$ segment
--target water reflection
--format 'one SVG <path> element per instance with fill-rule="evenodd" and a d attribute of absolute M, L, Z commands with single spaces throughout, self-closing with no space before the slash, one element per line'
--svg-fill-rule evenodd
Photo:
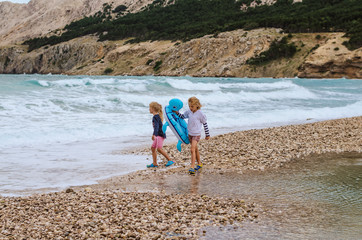
<path fill-rule="evenodd" d="M 196 176 L 190 176 L 190 183 L 191 181 L 190 188 L 190 193 L 194 194 L 198 194 L 199 190 L 200 180 L 201 176 L 198 172 L 197 174 L 194 175 Z"/>
<path fill-rule="evenodd" d="M 259 203 L 263 210 L 257 223 L 245 223 L 242 229 L 226 228 L 222 230 L 218 228 L 208 228 L 203 239 L 213 239 L 222 237 L 230 239 L 359 239 L 362 234 L 362 199 L 361 194 L 362 186 L 361 182 L 362 174 L 362 154 L 345 154 L 341 156 L 319 156 L 289 164 L 286 168 L 271 171 L 249 174 L 197 174 L 193 176 L 184 175 L 176 178 L 172 176 L 165 179 L 168 183 L 165 191 L 183 193 L 187 192 L 212 195 L 218 195 L 243 199 Z"/>

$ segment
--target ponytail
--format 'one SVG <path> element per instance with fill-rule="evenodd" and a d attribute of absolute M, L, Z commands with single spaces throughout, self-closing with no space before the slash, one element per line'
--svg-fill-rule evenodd
<path fill-rule="evenodd" d="M 151 102 L 149 105 L 149 107 L 150 107 L 158 114 L 159 114 L 160 117 L 162 122 L 163 122 L 163 114 L 162 105 L 158 104 L 160 103 L 155 102 Z"/>

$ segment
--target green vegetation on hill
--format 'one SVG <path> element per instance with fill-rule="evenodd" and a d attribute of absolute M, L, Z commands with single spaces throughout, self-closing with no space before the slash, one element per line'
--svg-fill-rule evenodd
<path fill-rule="evenodd" d="M 362 4 L 360 0 L 305 0 L 299 3 L 293 3 L 293 0 L 278 0 L 274 5 L 268 6 L 267 5 L 251 8 L 246 11 L 241 10 L 242 4 L 250 4 L 251 0 L 156 0 L 142 11 L 135 13 L 126 13 L 126 6 L 118 6 L 112 11 L 112 5 L 104 4 L 103 12 L 99 12 L 92 16 L 73 22 L 65 27 L 65 32 L 59 36 L 44 37 L 31 39 L 24 42 L 25 45 L 29 45 L 29 51 L 49 44 L 52 45 L 85 35 L 94 34 L 98 36 L 100 41 L 109 40 L 119 40 L 129 38 L 134 42 L 152 40 L 188 40 L 210 34 L 243 28 L 248 30 L 263 27 L 281 28 L 286 32 L 294 33 L 301 32 L 346 32 L 350 40 L 344 44 L 351 49 L 362 47 Z M 123 13 L 113 17 L 112 12 Z"/>
<path fill-rule="evenodd" d="M 295 54 L 297 50 L 296 46 L 292 43 L 293 44 L 288 44 L 287 39 L 287 37 L 283 37 L 280 41 L 273 41 L 270 46 L 268 50 L 261 53 L 256 57 L 248 59 L 246 64 L 257 65 L 258 65 L 266 63 L 272 60 L 278 59 L 281 58 L 287 58 L 291 57 Z"/>

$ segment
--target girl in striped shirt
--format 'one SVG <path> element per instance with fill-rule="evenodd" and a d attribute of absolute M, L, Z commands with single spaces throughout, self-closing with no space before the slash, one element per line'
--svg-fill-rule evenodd
<path fill-rule="evenodd" d="M 192 97 L 188 99 L 189 110 L 181 114 L 177 112 L 178 116 L 184 119 L 188 117 L 188 125 L 187 129 L 188 129 L 189 138 L 191 145 L 191 167 L 188 172 L 192 175 L 197 171 L 201 169 L 203 165 L 200 159 L 200 154 L 198 148 L 198 142 L 200 141 L 201 135 L 202 125 L 204 128 L 205 134 L 205 138 L 207 141 L 210 137 L 209 131 L 207 123 L 207 119 L 204 113 L 200 110 L 202 106 L 198 98 Z M 198 165 L 195 167 L 196 160 Z"/>

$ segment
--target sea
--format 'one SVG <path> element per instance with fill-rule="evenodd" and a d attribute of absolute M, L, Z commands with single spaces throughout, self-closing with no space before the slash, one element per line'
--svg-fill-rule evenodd
<path fill-rule="evenodd" d="M 192 96 L 199 98 L 202 105 L 202 110 L 207 116 L 211 136 L 229 132 L 294 124 L 300 124 L 325 120 L 358 116 L 362 116 L 362 80 L 352 79 L 251 78 L 210 78 L 150 76 L 78 76 L 56 75 L 23 75 L 0 75 L 0 195 L 5 196 L 27 195 L 36 192 L 44 192 L 58 191 L 71 186 L 94 184 L 99 180 L 143 169 L 152 161 L 150 156 L 126 154 L 121 153 L 125 150 L 144 146 L 148 148 L 152 142 L 152 116 L 149 112 L 149 103 L 155 101 L 165 106 L 173 97 L 183 101 L 184 105 L 182 112 L 188 109 L 187 100 Z M 168 129 L 165 144 L 176 143 L 176 139 L 172 132 Z"/>

